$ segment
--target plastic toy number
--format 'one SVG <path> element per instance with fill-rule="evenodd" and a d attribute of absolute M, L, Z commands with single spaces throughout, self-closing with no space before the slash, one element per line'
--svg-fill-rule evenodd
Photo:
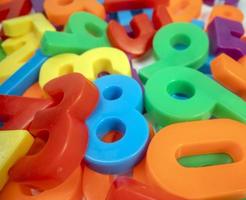
<path fill-rule="evenodd" d="M 5 40 L 2 44 L 2 46 L 7 55 L 0 63 L 0 83 L 4 82 L 7 79 L 14 73 L 32 57 L 36 50 L 39 46 L 40 41 L 44 32 L 48 30 L 53 31 L 55 30 L 48 20 L 41 14 L 35 14 L 8 20 L 3 23 L 3 28 L 4 32 L 9 38 Z"/>
<path fill-rule="evenodd" d="M 37 99 L 27 98 L 15 96 L 8 96 L 0 95 L 0 119 L 3 124 L 3 125 L 0 129 L 1 130 L 16 130 L 27 129 L 30 124 L 34 118 L 36 113 L 47 108 L 52 105 L 53 102 L 50 100 Z"/>
<path fill-rule="evenodd" d="M 43 88 L 53 99 L 56 106 L 44 110 L 37 113 L 29 128 L 29 129 L 33 136 L 44 140 L 48 140 L 42 150 L 33 155 L 29 155 L 19 160 L 17 164 L 12 169 L 10 173 L 13 180 L 18 182 L 27 183 L 37 188 L 45 189 L 49 189 L 60 184 L 79 166 L 87 147 L 87 143 L 88 137 L 87 132 L 87 128 L 84 122 L 87 117 L 94 109 L 98 100 L 98 93 L 96 87 L 81 75 L 76 73 L 73 73 L 51 81 Z"/>
<path fill-rule="evenodd" d="M 111 75 L 98 78 L 95 83 L 99 90 L 100 94 L 100 100 L 96 109 L 87 121 L 88 128 L 90 133 L 88 149 L 85 157 L 86 161 L 91 168 L 101 173 L 112 174 L 127 172 L 141 159 L 146 149 L 149 137 L 149 131 L 148 124 L 144 117 L 140 114 L 143 108 L 143 97 L 141 88 L 135 80 L 125 76 L 117 75 Z M 101 140 L 109 131 L 116 131 L 122 134 L 122 138 L 119 140 L 112 143 L 106 143 Z"/>
<path fill-rule="evenodd" d="M 131 66 L 128 58 L 125 53 L 115 48 L 105 47 L 97 48 L 90 50 L 86 52 L 80 56 L 73 54 L 63 54 L 55 56 L 46 61 L 41 68 L 39 79 L 39 83 L 42 88 L 46 83 L 54 78 L 58 77 L 62 75 L 74 72 L 79 73 L 86 77 L 88 79 L 92 81 L 96 80 L 99 75 L 104 72 L 111 74 L 120 74 L 128 76 L 131 76 Z"/>
<path fill-rule="evenodd" d="M 156 31 L 153 26 L 151 22 L 146 14 L 143 14 L 135 16 L 131 22 L 131 26 L 134 32 L 137 37 L 133 38 L 129 37 L 127 32 L 124 27 L 119 24 L 119 23 L 115 21 L 111 21 L 109 24 L 108 29 L 108 34 L 110 41 L 112 45 L 123 50 L 127 53 L 134 57 L 140 56 L 144 54 L 151 46 L 153 37 Z"/>
<path fill-rule="evenodd" d="M 182 0 L 169 0 L 169 4 L 167 8 L 170 14 L 173 21 L 176 22 L 191 22 L 193 19 L 198 18 L 201 12 L 202 6 L 202 0 L 196 0 L 194 1 L 190 0 L 186 1 Z"/>
<path fill-rule="evenodd" d="M 246 0 L 4 0 L 0 0 L 0 200 L 246 200 L 246 31 L 245 27 Z"/>
<path fill-rule="evenodd" d="M 152 46 L 152 40 L 157 30 L 166 25 L 172 22 L 172 20 L 167 11 L 166 6 L 160 6 L 154 9 L 153 17 L 152 22 L 146 14 L 141 14 L 134 16 L 130 24 L 132 28 L 135 37 L 130 37 L 124 27 L 114 20 L 109 22 L 108 29 L 107 31 L 109 39 L 112 45 L 124 51 L 133 57 L 137 57 L 142 55 L 148 51 Z"/>
<path fill-rule="evenodd" d="M 195 25 L 186 23 L 173 23 L 160 29 L 156 34 L 153 41 L 153 48 L 157 61 L 153 64 L 140 70 L 139 73 L 141 79 L 144 83 L 156 72 L 166 67 L 183 66 L 192 68 L 197 69 L 201 67 L 205 62 L 208 56 L 209 44 L 208 38 L 205 32 Z"/>
<path fill-rule="evenodd" d="M 71 3 L 69 2 L 57 0 L 45 0 L 44 7 L 46 13 L 51 22 L 52 22 L 57 25 L 65 25 L 71 15 L 76 12 L 81 11 L 86 11 L 91 13 L 103 19 L 105 19 L 106 14 L 103 5 L 102 5 L 96 0 L 73 0 Z"/>
<path fill-rule="evenodd" d="M 149 179 L 153 184 L 161 188 L 170 192 L 174 195 L 181 196 L 185 199 L 207 200 L 210 199 L 241 199 L 245 197 L 246 189 L 246 182 L 244 178 L 246 174 L 245 170 L 246 162 L 246 137 L 245 133 L 246 129 L 245 125 L 238 122 L 226 119 L 215 119 L 215 120 L 191 122 L 182 123 L 169 126 L 159 131 L 152 140 L 148 149 L 146 161 L 146 172 Z M 189 168 L 181 166 L 177 161 L 177 159 L 184 156 L 193 155 L 207 154 L 212 152 L 217 153 L 227 153 L 231 155 L 233 159 L 233 163 L 229 164 L 224 164 L 211 167 L 207 167 Z M 180 177 L 183 177 L 182 181 L 172 182 Z"/>
<path fill-rule="evenodd" d="M 208 20 L 208 24 L 209 24 L 213 21 L 215 17 L 222 17 L 227 19 L 234 20 L 241 23 L 243 22 L 244 16 L 241 10 L 238 8 L 234 6 L 228 5 L 217 5 L 215 6 L 214 6 L 212 11 L 210 15 Z"/>
<path fill-rule="evenodd" d="M 69 20 L 65 28 L 64 32 L 47 32 L 45 33 L 41 43 L 41 49 L 44 54 L 51 56 L 63 53 L 73 53 L 80 54 L 84 52 L 93 48 L 100 47 L 107 47 L 111 45 L 108 40 L 106 31 L 107 27 L 107 23 L 100 18 L 89 13 L 85 12 L 80 12 L 72 15 Z"/>
<path fill-rule="evenodd" d="M 216 82 L 200 72 L 191 68 L 181 67 L 169 67 L 161 70 L 153 75 L 148 81 L 145 86 L 145 104 L 147 112 L 157 125 L 162 126 L 178 122 L 208 119 L 212 117 L 229 118 L 237 120 L 242 122 L 246 122 L 246 103 L 239 97 L 232 93 Z"/>

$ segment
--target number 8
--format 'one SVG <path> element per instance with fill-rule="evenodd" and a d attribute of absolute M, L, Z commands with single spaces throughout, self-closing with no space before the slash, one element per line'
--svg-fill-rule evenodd
<path fill-rule="evenodd" d="M 126 172 L 130 170 L 141 158 L 147 146 L 149 135 L 148 123 L 141 114 L 143 107 L 143 95 L 140 87 L 135 80 L 125 76 L 119 75 L 109 75 L 96 80 L 95 83 L 100 93 L 100 98 L 98 106 L 92 115 L 86 122 L 90 132 L 88 149 L 86 155 L 86 161 L 91 168 L 99 172 L 111 174 Z M 123 137 L 119 140 L 113 143 L 106 143 L 100 140 L 104 136 L 111 131 L 117 131 L 122 133 Z"/>

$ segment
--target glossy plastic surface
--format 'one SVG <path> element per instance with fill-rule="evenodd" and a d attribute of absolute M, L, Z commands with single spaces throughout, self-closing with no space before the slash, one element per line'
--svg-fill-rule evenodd
<path fill-rule="evenodd" d="M 89 129 L 90 136 L 89 139 L 89 143 L 85 159 L 90 168 L 102 173 L 117 174 L 127 172 L 142 158 L 147 147 L 149 136 L 149 130 L 147 122 L 141 113 L 143 108 L 143 96 L 141 88 L 135 80 L 125 76 L 117 75 L 108 75 L 96 80 L 95 83 L 99 90 L 100 94 L 100 100 L 96 109 L 87 121 L 87 125 Z M 119 140 L 112 143 L 106 143 L 101 140 L 109 131 L 117 131 L 122 134 L 122 138 Z"/>
<path fill-rule="evenodd" d="M 81 75 L 76 73 L 74 73 L 55 79 L 54 79 L 47 84 L 44 89 L 53 99 L 56 105 L 37 113 L 29 128 L 32 135 L 38 138 L 39 137 L 47 142 L 41 150 L 33 155 L 29 155 L 19 160 L 17 164 L 12 169 L 10 173 L 13 180 L 19 182 L 28 184 L 40 189 L 49 189 L 62 183 L 76 168 L 82 160 L 87 147 L 88 134 L 86 126 L 84 122 L 96 106 L 98 99 L 98 92 L 95 86 Z"/>

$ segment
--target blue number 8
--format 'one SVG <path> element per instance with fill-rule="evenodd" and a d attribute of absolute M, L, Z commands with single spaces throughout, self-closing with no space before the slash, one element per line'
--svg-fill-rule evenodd
<path fill-rule="evenodd" d="M 147 148 L 149 137 L 149 129 L 147 121 L 141 113 L 143 109 L 143 96 L 142 91 L 138 83 L 133 79 L 129 77 L 120 75 L 108 75 L 96 80 L 95 83 L 100 93 L 100 98 L 99 103 L 95 111 L 87 121 L 87 125 L 89 130 L 89 144 L 85 159 L 89 167 L 101 173 L 112 174 L 117 174 L 127 172 L 141 159 Z M 115 131 L 119 132 L 124 136 L 119 140 L 112 143 L 107 143 L 102 141 L 102 139 L 109 131 Z"/>

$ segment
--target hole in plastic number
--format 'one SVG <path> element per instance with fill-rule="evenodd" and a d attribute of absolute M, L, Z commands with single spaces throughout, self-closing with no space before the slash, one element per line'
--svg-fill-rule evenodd
<path fill-rule="evenodd" d="M 120 87 L 114 86 L 112 86 L 104 90 L 103 95 L 105 99 L 110 100 L 116 100 L 120 98 L 122 94 L 122 89 Z"/>
<path fill-rule="evenodd" d="M 190 45 L 191 41 L 189 37 L 185 35 L 175 35 L 170 41 L 172 46 L 173 46 L 174 49 L 181 51 L 187 49 Z"/>
<path fill-rule="evenodd" d="M 185 100 L 189 99 L 193 97 L 195 93 L 194 87 L 189 83 L 184 81 L 174 81 L 170 83 L 167 88 L 167 91 L 171 97 L 172 97 L 179 100 Z"/>
<path fill-rule="evenodd" d="M 100 123 L 97 129 L 97 135 L 100 140 L 107 143 L 111 143 L 119 141 L 124 135 L 126 130 L 126 128 L 124 124 L 121 120 L 112 118 L 108 119 L 107 119 Z"/>

